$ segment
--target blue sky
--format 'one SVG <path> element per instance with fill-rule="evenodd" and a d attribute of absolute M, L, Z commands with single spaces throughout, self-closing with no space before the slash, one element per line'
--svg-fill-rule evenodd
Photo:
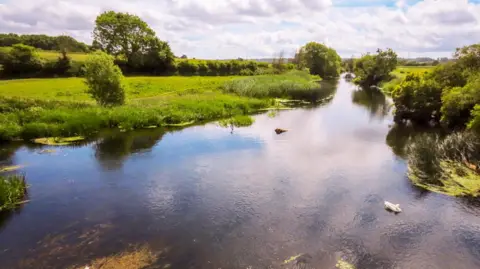
<path fill-rule="evenodd" d="M 0 0 L 0 32 L 60 34 L 68 34 L 86 42 L 91 42 L 91 34 L 95 18 L 100 12 L 112 9 L 118 11 L 134 13 L 147 21 L 161 39 L 168 41 L 177 55 L 186 54 L 191 57 L 202 58 L 271 57 L 283 50 L 288 56 L 308 41 L 322 42 L 334 48 L 343 56 L 359 55 L 381 48 L 391 47 L 402 56 L 418 56 L 441 57 L 451 55 L 455 48 L 480 41 L 480 0 L 264 0 L 101 0 Z"/>

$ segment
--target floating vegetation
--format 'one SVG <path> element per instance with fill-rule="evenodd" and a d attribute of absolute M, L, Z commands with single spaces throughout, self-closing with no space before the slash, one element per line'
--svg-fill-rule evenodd
<path fill-rule="evenodd" d="M 337 262 L 336 267 L 336 268 L 341 269 L 356 269 L 355 266 L 341 259 Z"/>
<path fill-rule="evenodd" d="M 51 137 L 34 139 L 33 141 L 36 143 L 46 145 L 57 146 L 61 146 L 73 144 L 73 143 L 85 140 L 85 137 L 81 136 L 77 136 L 75 137 Z"/>
<path fill-rule="evenodd" d="M 10 172 L 18 170 L 24 167 L 21 165 L 14 165 L 12 166 L 8 166 L 0 167 L 0 173 L 3 172 Z"/>
<path fill-rule="evenodd" d="M 195 123 L 195 120 L 193 120 L 191 121 L 183 122 L 175 124 L 165 124 L 166 127 L 183 127 L 191 125 Z"/>
<path fill-rule="evenodd" d="M 234 127 L 246 127 L 250 126 L 254 123 L 254 119 L 250 116 L 246 115 L 242 115 L 240 116 L 235 116 L 231 118 L 227 119 L 221 120 L 218 122 L 219 126 L 226 128 L 230 127 L 233 133 Z"/>
<path fill-rule="evenodd" d="M 97 259 L 91 262 L 88 266 L 76 267 L 76 269 L 83 269 L 87 268 L 94 269 L 139 269 L 146 268 L 154 263 L 158 260 L 158 254 L 153 253 L 148 247 L 143 246 L 132 251 L 122 253 L 115 255 Z"/>
<path fill-rule="evenodd" d="M 56 150 L 52 149 L 46 149 L 38 151 L 39 154 L 52 154 L 56 152 Z"/>
<path fill-rule="evenodd" d="M 288 264 L 295 261 L 304 254 L 297 254 L 299 255 L 292 256 L 285 260 L 284 259 L 284 264 Z"/>
<path fill-rule="evenodd" d="M 24 175 L 10 175 L 8 176 L 0 176 L 0 211 L 13 209 L 19 205 L 26 202 L 24 199 L 25 198 L 27 185 L 26 184 Z"/>
<path fill-rule="evenodd" d="M 271 118 L 275 118 L 278 114 L 278 111 L 274 110 L 272 110 L 268 112 L 267 116 Z"/>
<path fill-rule="evenodd" d="M 480 196 L 480 140 L 478 136 L 469 132 L 461 132 L 452 134 L 443 139 L 433 136 L 424 135 L 416 138 L 414 142 L 409 146 L 408 151 L 409 177 L 414 185 L 439 193 L 455 196 L 471 196 L 476 197 Z"/>

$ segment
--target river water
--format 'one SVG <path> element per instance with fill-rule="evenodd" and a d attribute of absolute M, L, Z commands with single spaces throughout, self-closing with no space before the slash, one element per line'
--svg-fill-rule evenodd
<path fill-rule="evenodd" d="M 480 268 L 480 202 L 431 193 L 413 187 L 407 179 L 403 147 L 412 132 L 393 126 L 389 102 L 382 94 L 359 90 L 343 79 L 338 82 L 334 98 L 329 102 L 314 108 L 302 108 L 280 112 L 274 119 L 266 114 L 255 116 L 256 122 L 251 127 L 234 129 L 233 133 L 212 123 L 175 131 L 155 130 L 107 135 L 99 140 L 76 147 L 36 147 L 20 144 L 9 144 L 0 151 L 3 164 L 22 164 L 30 187 L 28 191 L 30 202 L 14 213 L 0 215 L 0 268 L 67 268 L 73 264 L 85 264 L 93 258 L 114 254 L 133 246 L 146 244 L 155 251 L 163 251 L 156 268 L 168 265 L 172 268 L 290 268 L 282 262 L 292 256 L 303 254 L 308 268 L 331 269 L 341 257 L 360 269 L 387 268 Z M 397 215 L 384 211 L 383 200 L 401 204 L 404 212 Z M 288 128 L 287 134 L 275 135 L 274 128 Z M 44 153 L 44 149 L 56 149 L 54 153 Z"/>

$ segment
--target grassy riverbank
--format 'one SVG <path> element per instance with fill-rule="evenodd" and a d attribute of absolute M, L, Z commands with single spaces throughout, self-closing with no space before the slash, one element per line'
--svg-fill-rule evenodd
<path fill-rule="evenodd" d="M 443 139 L 429 135 L 424 135 L 417 138 L 412 145 L 409 146 L 408 153 L 409 175 L 410 180 L 417 186 L 436 192 L 452 196 L 471 196 L 476 197 L 480 196 L 480 140 L 478 136 L 470 132 L 461 132 L 452 134 Z"/>
<path fill-rule="evenodd" d="M 7 141 L 18 139 L 31 139 L 45 137 L 91 136 L 103 129 L 112 128 L 127 130 L 185 124 L 250 114 L 275 105 L 274 97 L 291 98 L 295 96 L 291 92 L 307 91 L 323 92 L 316 83 L 314 88 L 311 76 L 303 72 L 295 72 L 282 75 L 259 76 L 252 80 L 251 96 L 245 97 L 240 92 L 224 90 L 237 77 L 136 77 L 128 78 L 127 101 L 126 105 L 111 108 L 99 107 L 84 92 L 86 88 L 81 79 L 43 79 L 4 81 L 0 82 L 0 94 L 5 97 L 0 98 L 0 140 Z M 269 88 L 269 94 L 255 93 Z"/>

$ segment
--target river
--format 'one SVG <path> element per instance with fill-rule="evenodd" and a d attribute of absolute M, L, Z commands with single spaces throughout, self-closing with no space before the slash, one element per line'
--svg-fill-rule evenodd
<path fill-rule="evenodd" d="M 309 268 L 333 269 L 340 257 L 360 269 L 389 268 L 480 268 L 480 203 L 428 192 L 412 186 L 407 178 L 403 147 L 410 132 L 394 127 L 388 98 L 379 93 L 359 90 L 342 78 L 338 83 L 334 98 L 327 103 L 313 108 L 301 108 L 280 112 L 273 118 L 265 114 L 255 116 L 256 121 L 251 127 L 237 128 L 232 132 L 213 123 L 175 131 L 153 130 L 107 135 L 96 141 L 73 147 L 38 147 L 22 144 L 8 144 L 1 149 L 2 163 L 23 165 L 30 186 L 28 193 L 29 203 L 13 213 L 0 215 L 0 268 L 67 268 L 73 264 L 85 264 L 94 258 L 114 254 L 135 245 L 147 244 L 151 249 L 163 252 L 157 268 L 168 265 L 172 268 L 287 268 L 282 262 L 292 256 L 303 254 Z M 383 210 L 384 200 L 400 204 L 404 212 L 397 215 Z M 274 128 L 289 129 L 285 134 L 275 135 Z M 44 149 L 55 149 L 45 154 Z"/>

